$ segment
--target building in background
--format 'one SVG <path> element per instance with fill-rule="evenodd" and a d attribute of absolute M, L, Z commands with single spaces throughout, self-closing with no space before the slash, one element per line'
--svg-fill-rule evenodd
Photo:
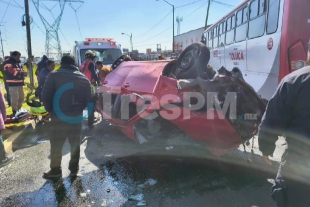
<path fill-rule="evenodd" d="M 175 53 L 180 54 L 185 48 L 194 43 L 202 41 L 201 40 L 201 38 L 204 31 L 204 27 L 202 27 L 200 28 L 186 32 L 182 34 L 175 36 L 175 41 L 174 45 L 175 49 Z"/>

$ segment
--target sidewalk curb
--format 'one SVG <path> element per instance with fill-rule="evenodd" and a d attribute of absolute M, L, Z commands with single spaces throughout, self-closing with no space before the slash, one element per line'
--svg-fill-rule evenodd
<path fill-rule="evenodd" d="M 22 130 L 15 132 L 8 137 L 4 142 L 4 146 L 5 150 L 8 154 L 13 154 L 14 151 L 18 150 L 19 145 L 23 142 L 32 131 L 34 128 L 35 130 L 35 125 L 34 121 L 30 121 L 29 123 L 25 124 L 25 126 Z"/>

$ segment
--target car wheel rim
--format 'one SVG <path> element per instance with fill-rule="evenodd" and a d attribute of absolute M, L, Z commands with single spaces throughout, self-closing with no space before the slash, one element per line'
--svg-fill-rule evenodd
<path fill-rule="evenodd" d="M 196 46 L 195 48 L 187 52 L 182 59 L 181 63 L 181 67 L 183 68 L 187 68 L 191 63 L 193 59 L 195 59 L 198 53 L 198 49 Z"/>

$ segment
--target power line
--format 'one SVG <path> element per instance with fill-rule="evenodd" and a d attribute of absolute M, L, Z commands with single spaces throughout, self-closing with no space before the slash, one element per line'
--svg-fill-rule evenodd
<path fill-rule="evenodd" d="M 158 36 L 172 28 L 174 26 L 170 26 L 170 27 L 163 31 L 145 40 L 135 43 L 133 44 L 137 44 L 142 43 L 149 40 L 154 38 Z M 200 6 L 188 15 L 185 17 L 184 18 L 184 19 L 188 17 L 201 8 L 206 4 L 209 2 L 206 2 Z"/>
<path fill-rule="evenodd" d="M 198 10 L 208 3 L 209 2 L 206 2 L 200 6 L 192 12 L 186 16 L 185 15 L 184 19 L 190 16 Z M 212 2 L 211 3 L 212 5 Z"/>
<path fill-rule="evenodd" d="M 145 40 L 144 40 L 133 44 L 138 44 L 149 40 L 154 38 L 167 31 L 173 27 L 174 26 L 170 26 L 170 27 L 163 31 Z"/>
<path fill-rule="evenodd" d="M 147 33 L 153 29 L 161 23 L 164 21 L 162 20 L 164 20 L 172 13 L 172 9 L 167 15 L 156 24 L 148 30 L 145 32 L 135 37 L 136 38 L 141 36 Z"/>
<path fill-rule="evenodd" d="M 69 6 L 75 11 L 75 14 L 77 22 L 80 35 L 81 39 L 83 39 L 82 36 L 81 30 L 80 27 L 79 20 L 77 15 L 77 11 L 82 5 L 83 4 L 79 5 L 81 6 L 76 9 L 75 10 L 71 3 L 70 2 Z"/>
<path fill-rule="evenodd" d="M 13 0 L 19 7 L 23 8 L 25 7 L 23 7 L 14 0 Z"/>
<path fill-rule="evenodd" d="M 7 6 L 3 16 L 1 20 L 0 25 L 2 23 L 5 16 L 7 12 L 9 5 L 10 7 L 11 0 L 10 0 Z"/>
<path fill-rule="evenodd" d="M 11 4 L 11 6 L 14 6 L 23 10 L 25 8 L 23 7 L 18 3 L 14 0 L 13 0 L 17 5 L 18 6 Z M 37 23 L 33 20 L 33 22 L 43 34 L 45 34 L 43 30 L 39 27 Z M 1 2 L 5 2 L 2 0 L 0 0 Z M 6 2 L 4 3 L 9 3 L 7 2 Z"/>
<path fill-rule="evenodd" d="M 220 4 L 229 8 L 233 8 L 236 6 L 230 5 L 219 1 L 215 1 L 213 0 L 211 1 L 219 4 Z"/>
<path fill-rule="evenodd" d="M 42 2 L 41 4 L 48 10 L 49 10 L 54 20 L 56 21 L 56 19 L 53 14 L 52 11 L 52 10 L 56 5 L 50 9 L 46 7 L 46 4 L 45 6 Z M 68 41 L 64 35 L 60 27 L 59 29 L 63 37 L 69 46 L 70 48 L 70 45 Z"/>
<path fill-rule="evenodd" d="M 186 4 L 180 6 L 174 7 L 177 8 L 175 9 L 180 8 L 194 4 L 203 0 L 199 0 Z"/>

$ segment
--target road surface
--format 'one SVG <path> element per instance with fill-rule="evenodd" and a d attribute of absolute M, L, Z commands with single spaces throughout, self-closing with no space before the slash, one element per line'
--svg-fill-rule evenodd
<path fill-rule="evenodd" d="M 256 144 L 253 151 L 258 155 L 251 155 L 250 146 L 246 149 L 249 153 L 243 153 L 243 147 L 225 156 L 219 160 L 205 152 L 202 148 L 185 145 L 172 145 L 174 149 L 166 150 L 166 146 L 138 145 L 112 127 L 105 121 L 101 121 L 92 131 L 83 125 L 80 165 L 80 177 L 73 179 L 68 178 L 69 172 L 67 168 L 70 157 L 68 141 L 66 143 L 63 152 L 62 166 L 63 170 L 63 178 L 55 182 L 42 179 L 43 172 L 49 171 L 49 143 L 45 132 L 34 132 L 22 143 L 21 147 L 26 147 L 15 152 L 16 159 L 10 164 L 0 169 L 0 206 L 104 206 L 190 206 L 237 207 L 249 206 L 271 207 L 276 206 L 270 197 L 270 190 L 277 167 L 276 163 L 270 168 L 263 163 Z M 278 153 L 274 159 L 279 160 L 282 148 L 286 145 L 283 139 L 278 141 Z M 143 202 L 130 200 L 142 200 Z"/>

